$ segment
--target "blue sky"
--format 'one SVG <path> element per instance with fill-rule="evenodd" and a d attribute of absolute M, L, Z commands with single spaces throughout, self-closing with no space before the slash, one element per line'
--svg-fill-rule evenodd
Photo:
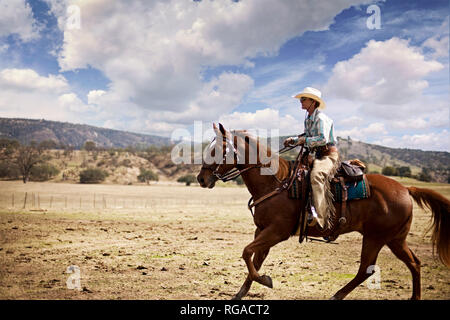
<path fill-rule="evenodd" d="M 327 104 L 326 112 L 334 121 L 337 135 L 385 146 L 450 151 L 449 105 L 449 1 L 403 1 L 399 0 L 371 1 L 358 0 L 314 1 L 288 0 L 145 1 L 141 0 L 123 1 L 0 0 L 0 87 L 3 93 L 0 99 L 0 116 L 34 118 L 81 123 L 135 132 L 170 136 L 177 130 L 193 130 L 195 122 L 202 122 L 204 129 L 211 127 L 212 122 L 220 122 L 230 129 L 278 130 L 281 135 L 294 135 L 303 132 L 304 113 L 292 95 L 309 85 L 320 89 Z M 374 14 L 366 9 L 375 4 L 380 10 L 380 29 L 369 29 L 366 22 Z"/>

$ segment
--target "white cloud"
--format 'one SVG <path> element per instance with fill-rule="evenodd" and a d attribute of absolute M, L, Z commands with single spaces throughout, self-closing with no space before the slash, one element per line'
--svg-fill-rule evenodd
<path fill-rule="evenodd" d="M 404 135 L 400 137 L 387 136 L 373 142 L 376 144 L 397 148 L 401 148 L 420 149 L 424 150 L 445 151 L 449 152 L 450 140 L 450 132 L 445 129 L 439 132 L 434 132 L 422 134 Z"/>
<path fill-rule="evenodd" d="M 258 70 L 254 75 L 260 79 L 271 79 L 250 92 L 249 96 L 249 100 L 269 105 L 273 108 L 281 109 L 282 108 L 292 108 L 292 106 L 299 107 L 298 100 L 292 98 L 292 96 L 302 90 L 298 85 L 313 72 L 322 72 L 324 68 L 323 63 L 324 57 L 319 55 L 306 63 L 303 61 L 292 61 L 272 64 L 258 69 Z"/>
<path fill-rule="evenodd" d="M 238 74 L 226 72 L 204 84 L 203 86 L 190 101 L 186 101 L 184 110 L 176 111 L 169 110 L 165 111 L 151 110 L 145 110 L 149 118 L 153 120 L 173 122 L 174 123 L 191 124 L 196 120 L 208 120 L 218 118 L 221 114 L 225 114 L 229 112 L 239 104 L 242 98 L 250 89 L 253 85 L 253 81 L 249 76 L 242 74 Z M 135 105 L 136 109 L 139 109 L 139 105 Z"/>
<path fill-rule="evenodd" d="M 423 45 L 424 47 L 428 47 L 434 50 L 432 57 L 437 58 L 444 57 L 448 57 L 449 55 L 449 37 L 448 35 L 440 38 L 436 37 L 429 38 Z"/>
<path fill-rule="evenodd" d="M 68 89 L 68 84 L 66 80 L 63 76 L 59 75 L 50 75 L 47 77 L 43 77 L 37 74 L 34 70 L 30 69 L 17 69 L 13 68 L 11 69 L 5 69 L 0 72 L 0 85 L 6 88 L 10 88 L 18 90 L 37 90 L 53 92 L 60 92 L 64 91 Z"/>
<path fill-rule="evenodd" d="M 91 90 L 88 94 L 88 103 L 91 104 L 99 104 L 100 102 L 101 97 L 107 92 L 103 90 Z"/>
<path fill-rule="evenodd" d="M 255 64 L 249 60 L 255 57 L 276 55 L 281 45 L 290 39 L 308 30 L 326 30 L 337 14 L 351 5 L 370 2 L 366 0 L 352 0 L 324 1 L 320 4 L 295 0 L 278 1 L 268 0 L 254 0 L 234 2 L 228 0 L 206 1 L 146 1 L 140 0 L 111 2 L 106 0 L 78 1 L 65 2 L 57 0 L 48 0 L 52 10 L 58 18 L 59 26 L 64 32 L 64 42 L 58 60 L 62 70 L 73 70 L 90 66 L 101 70 L 111 82 L 110 89 L 97 101 L 104 109 L 131 103 L 156 117 L 162 122 L 184 121 L 198 115 L 199 119 L 212 120 L 223 112 L 228 112 L 240 104 L 239 98 L 245 97 L 245 89 L 251 88 L 249 79 L 244 79 L 244 75 L 220 75 L 210 81 L 205 81 L 202 74 L 206 67 L 238 65 L 250 68 Z M 81 30 L 64 30 L 67 4 L 79 5 L 82 17 Z M 213 84 L 217 80 L 223 88 L 218 92 Z M 238 80 L 224 83 L 234 77 Z"/>
<path fill-rule="evenodd" d="M 83 114 L 92 110 L 92 107 L 83 103 L 75 93 L 71 92 L 66 79 L 60 75 L 56 76 L 54 75 L 42 76 L 31 69 L 5 69 L 0 71 L 0 90 L 2 93 L 0 96 L 0 116 L 7 117 L 42 118 L 61 121 L 79 121 Z"/>
<path fill-rule="evenodd" d="M 0 54 L 1 54 L 7 51 L 9 47 L 9 45 L 7 44 L 0 44 Z"/>
<path fill-rule="evenodd" d="M 267 109 L 257 110 L 254 112 L 234 112 L 220 117 L 219 122 L 225 125 L 226 128 L 235 129 L 258 130 L 262 130 L 279 129 L 280 135 L 284 135 L 299 134 L 303 132 L 303 124 L 290 115 L 280 116 L 279 110 L 275 110 L 270 108 L 265 108 Z"/>
<path fill-rule="evenodd" d="M 362 101 L 370 103 L 390 105 L 396 105 L 408 103 L 419 97 L 428 84 L 424 77 L 430 73 L 441 70 L 445 67 L 439 62 L 426 60 L 420 49 L 409 45 L 409 41 L 395 38 L 384 41 L 371 40 L 360 52 L 348 60 L 339 62 L 334 66 L 332 74 L 326 86 L 326 91 L 329 95 L 354 101 Z"/>
<path fill-rule="evenodd" d="M 39 29 L 35 20 L 34 19 L 31 7 L 25 0 L 0 0 L 0 38 L 12 35 L 16 35 L 23 41 L 29 41 L 35 39 L 39 36 Z"/>
<path fill-rule="evenodd" d="M 357 126 L 347 130 L 336 130 L 335 135 L 345 138 L 349 136 L 353 139 L 363 141 L 367 141 L 371 140 L 380 136 L 386 135 L 388 133 L 385 127 L 384 123 L 379 122 L 375 122 L 368 125 L 369 126 L 363 127 Z"/>
<path fill-rule="evenodd" d="M 433 52 L 431 56 L 433 58 L 449 58 L 449 18 L 448 16 L 444 21 L 435 35 L 427 39 L 421 46 L 432 49 Z"/>
<path fill-rule="evenodd" d="M 348 126 L 356 126 L 360 124 L 363 120 L 361 117 L 357 116 L 351 116 L 347 118 L 345 118 L 339 121 L 339 125 L 343 127 Z"/>

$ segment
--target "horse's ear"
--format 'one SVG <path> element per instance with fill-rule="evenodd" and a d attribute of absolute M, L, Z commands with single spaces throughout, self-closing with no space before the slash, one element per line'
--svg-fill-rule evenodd
<path fill-rule="evenodd" d="M 226 137 L 226 131 L 222 124 L 220 123 L 219 122 L 219 127 L 220 131 L 224 137 L 225 135 Z"/>
<path fill-rule="evenodd" d="M 217 136 L 221 134 L 219 129 L 218 128 L 214 122 L 213 124 L 213 128 Z"/>

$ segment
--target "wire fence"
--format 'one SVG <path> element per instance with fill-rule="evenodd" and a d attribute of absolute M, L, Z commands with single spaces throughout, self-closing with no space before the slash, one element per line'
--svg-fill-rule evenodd
<path fill-rule="evenodd" d="M 156 198 L 140 196 L 131 196 L 112 194 L 95 193 L 91 194 L 64 194 L 52 193 L 30 192 L 2 192 L 0 195 L 0 208 L 7 209 L 19 209 L 42 210 L 61 209 L 82 210 L 133 209 L 152 209 L 160 207 L 171 207 L 205 205 L 210 205 L 217 204 L 217 199 L 191 197 L 193 198 L 161 197 Z M 235 199 L 226 199 L 227 205 L 241 205 L 242 201 Z"/>

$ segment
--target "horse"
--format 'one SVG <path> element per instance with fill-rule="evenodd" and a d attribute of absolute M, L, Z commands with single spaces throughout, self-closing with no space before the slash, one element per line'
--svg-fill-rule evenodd
<path fill-rule="evenodd" d="M 369 267 L 375 265 L 379 253 L 383 246 L 387 245 L 397 258 L 404 262 L 412 274 L 412 300 L 421 299 L 421 262 L 407 244 L 406 239 L 411 225 L 413 213 L 413 204 L 411 197 L 421 208 L 428 207 L 432 214 L 432 234 L 433 254 L 435 247 L 441 262 L 450 268 L 450 201 L 439 193 L 429 189 L 404 186 L 397 181 L 379 174 L 366 174 L 371 191 L 369 198 L 356 201 L 349 201 L 346 206 L 346 215 L 349 221 L 339 230 L 341 234 L 357 231 L 363 236 L 359 270 L 354 278 L 331 297 L 332 300 L 341 300 L 376 271 L 369 272 Z M 214 149 L 210 146 L 206 152 L 215 157 L 207 163 L 203 160 L 197 179 L 202 188 L 213 188 L 218 179 L 226 181 L 235 172 L 241 176 L 253 199 L 259 199 L 279 188 L 288 171 L 287 161 L 272 152 L 267 145 L 265 152 L 278 162 L 278 170 L 273 174 L 261 174 L 261 170 L 268 165 L 262 163 L 258 152 L 256 165 L 250 161 L 250 152 L 265 150 L 258 138 L 243 130 L 228 131 L 219 122 L 219 129 L 214 123 L 213 126 L 216 136 Z M 248 270 L 248 274 L 240 289 L 232 299 L 239 300 L 246 296 L 249 291 L 253 280 L 272 289 L 273 285 L 271 277 L 267 275 L 260 275 L 258 272 L 272 247 L 294 235 L 298 224 L 301 200 L 290 198 L 285 190 L 274 196 L 268 197 L 255 207 L 253 218 L 256 228 L 253 241 L 244 248 L 242 255 Z M 313 227 L 307 229 L 307 236 L 322 236 L 322 232 Z M 244 146 L 244 150 L 238 150 L 238 146 Z"/>

